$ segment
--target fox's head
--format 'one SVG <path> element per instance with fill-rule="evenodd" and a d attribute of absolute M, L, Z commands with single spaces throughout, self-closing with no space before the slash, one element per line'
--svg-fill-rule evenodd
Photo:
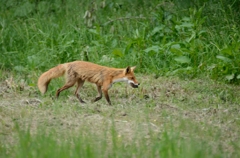
<path fill-rule="evenodd" d="M 134 70 L 136 67 L 137 66 L 131 67 L 128 66 L 125 70 L 124 72 L 125 74 L 125 78 L 124 76 L 125 79 L 128 83 L 130 85 L 134 88 L 139 88 L 137 87 L 141 84 L 136 80 L 136 78 L 134 74 Z"/>
<path fill-rule="evenodd" d="M 139 88 L 137 87 L 141 84 L 136 80 L 134 73 L 134 70 L 136 67 L 137 66 L 131 67 L 128 66 L 125 70 L 124 68 L 122 73 L 114 77 L 113 82 L 113 83 L 120 82 L 126 82 L 134 88 Z"/>

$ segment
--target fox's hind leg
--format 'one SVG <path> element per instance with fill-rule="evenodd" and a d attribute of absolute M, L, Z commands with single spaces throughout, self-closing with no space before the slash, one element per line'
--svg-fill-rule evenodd
<path fill-rule="evenodd" d="M 57 99 L 59 96 L 61 91 L 62 92 L 64 90 L 69 88 L 73 86 L 76 82 L 76 80 L 70 80 L 68 81 L 67 81 L 65 85 L 59 89 L 57 90 L 56 95 Z"/>
<path fill-rule="evenodd" d="M 76 97 L 77 97 L 80 102 L 81 103 L 85 103 L 81 98 L 78 92 L 83 85 L 85 81 L 81 79 L 80 78 L 77 82 L 77 88 L 75 92 Z"/>
<path fill-rule="evenodd" d="M 91 102 L 95 102 L 101 99 L 102 97 L 102 93 L 101 86 L 95 85 L 97 86 L 98 94 L 94 100 Z"/>

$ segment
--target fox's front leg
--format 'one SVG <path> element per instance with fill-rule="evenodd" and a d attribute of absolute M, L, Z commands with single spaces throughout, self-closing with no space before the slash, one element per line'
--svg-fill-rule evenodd
<path fill-rule="evenodd" d="M 111 83 L 105 83 L 102 88 L 102 90 L 106 99 L 109 104 L 110 106 L 111 104 L 111 102 L 108 94 L 108 90 L 111 86 Z"/>
<path fill-rule="evenodd" d="M 110 106 L 111 104 L 111 102 L 108 94 L 108 90 L 103 90 L 103 92 L 107 101 L 109 104 Z"/>

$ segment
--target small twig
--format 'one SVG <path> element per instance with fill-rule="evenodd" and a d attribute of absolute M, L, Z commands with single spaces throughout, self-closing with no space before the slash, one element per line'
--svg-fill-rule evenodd
<path fill-rule="evenodd" d="M 119 21 L 125 20 L 129 20 L 142 19 L 148 19 L 145 17 L 123 17 L 115 19 L 114 19 L 107 22 L 102 25 L 105 26 L 109 24 L 110 23 L 115 22 L 113 21 L 117 21 L 121 20 Z"/>

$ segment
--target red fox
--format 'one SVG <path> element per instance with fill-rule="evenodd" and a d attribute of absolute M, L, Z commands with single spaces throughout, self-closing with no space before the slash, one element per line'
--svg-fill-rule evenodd
<path fill-rule="evenodd" d="M 65 75 L 66 77 L 66 81 L 65 85 L 57 90 L 56 95 L 57 99 L 59 96 L 60 92 L 71 87 L 76 83 L 77 83 L 77 87 L 75 91 L 76 96 L 80 102 L 81 103 L 85 103 L 81 98 L 78 92 L 79 90 L 83 85 L 85 81 L 85 80 L 96 84 L 97 88 L 98 94 L 94 100 L 92 101 L 95 102 L 102 98 L 102 92 L 103 92 L 106 99 L 110 106 L 111 102 L 108 93 L 108 91 L 111 87 L 113 83 L 118 82 L 126 82 L 134 88 L 138 88 L 139 84 L 134 75 L 134 70 L 136 67 L 128 67 L 124 69 L 112 68 L 107 67 L 84 61 L 73 61 L 75 62 L 64 63 L 52 68 L 41 75 L 38 80 L 38 87 L 42 94 L 43 94 L 47 91 L 48 87 L 48 85 L 52 79 Z"/>

